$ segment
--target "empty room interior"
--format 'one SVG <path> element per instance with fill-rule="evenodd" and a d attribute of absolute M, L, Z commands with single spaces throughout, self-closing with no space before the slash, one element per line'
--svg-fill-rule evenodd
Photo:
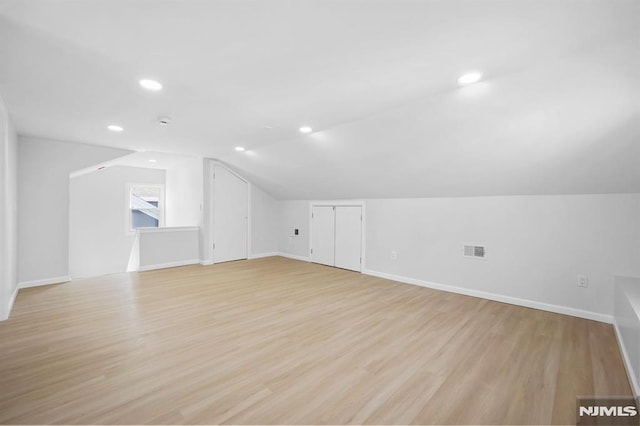
<path fill-rule="evenodd" d="M 638 424 L 640 385 L 640 2 L 636 0 L 92 0 L 0 0 L 0 424 L 613 424 Z"/>

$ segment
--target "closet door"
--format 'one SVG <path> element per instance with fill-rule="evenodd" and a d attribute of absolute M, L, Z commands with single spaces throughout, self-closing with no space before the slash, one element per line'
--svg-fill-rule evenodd
<path fill-rule="evenodd" d="M 248 231 L 247 227 L 248 207 L 248 183 L 223 167 L 215 166 L 214 171 L 214 263 L 238 260 L 247 258 L 247 245 Z"/>
<path fill-rule="evenodd" d="M 314 206 L 312 210 L 311 261 L 315 263 L 334 266 L 335 258 L 335 212 L 333 206 Z"/>
<path fill-rule="evenodd" d="M 341 268 L 357 271 L 361 272 L 362 210 L 360 206 L 335 206 L 335 266 Z"/>

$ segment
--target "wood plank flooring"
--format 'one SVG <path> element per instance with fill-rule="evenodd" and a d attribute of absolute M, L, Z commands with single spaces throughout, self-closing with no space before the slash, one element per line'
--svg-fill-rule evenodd
<path fill-rule="evenodd" d="M 276 257 L 208 266 L 191 266 L 142 273 L 120 274 L 19 291 L 11 319 L 0 324 L 0 423 L 23 424 L 362 424 L 575 424 L 575 398 L 579 395 L 632 395 L 611 325 L 408 285 L 343 270 Z"/>

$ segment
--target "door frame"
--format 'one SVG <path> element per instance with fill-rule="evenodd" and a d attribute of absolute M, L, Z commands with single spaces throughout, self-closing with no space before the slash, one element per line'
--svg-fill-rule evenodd
<path fill-rule="evenodd" d="M 309 229 L 308 249 L 307 254 L 310 263 L 311 261 L 311 256 L 313 229 L 313 223 L 312 219 L 313 207 L 319 207 L 323 206 L 328 207 L 332 206 L 337 207 L 342 206 L 361 207 L 362 218 L 361 227 L 361 254 L 362 260 L 360 273 L 366 269 L 366 210 L 366 204 L 365 200 L 315 200 L 309 202 L 309 209 L 308 213 Z"/>
<path fill-rule="evenodd" d="M 215 217 L 213 208 L 215 200 L 215 187 L 214 176 L 216 167 L 221 167 L 247 184 L 247 218 L 246 222 L 247 234 L 246 247 L 248 260 L 251 256 L 252 212 L 252 186 L 251 182 L 230 168 L 225 164 L 216 160 L 209 160 L 210 170 L 204 172 L 205 180 L 210 181 L 209 189 L 210 197 L 208 201 L 209 205 L 208 212 L 208 241 L 204 243 L 209 245 L 210 250 L 204 249 L 205 258 L 201 264 L 206 265 L 215 264 L 215 251 L 212 246 L 215 240 Z M 211 255 L 207 256 L 207 252 Z"/>

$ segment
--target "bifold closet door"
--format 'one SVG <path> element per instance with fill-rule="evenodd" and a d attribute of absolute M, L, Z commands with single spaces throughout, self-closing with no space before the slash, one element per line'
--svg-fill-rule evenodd
<path fill-rule="evenodd" d="M 333 206 L 314 206 L 312 209 L 312 236 L 311 249 L 312 247 L 311 258 L 312 262 L 330 266 L 334 266 L 335 260 L 335 214 Z"/>
<path fill-rule="evenodd" d="M 248 231 L 247 227 L 248 207 L 248 183 L 223 167 L 215 166 L 214 171 L 214 257 L 214 263 L 238 260 L 247 258 L 247 243 Z"/>
<path fill-rule="evenodd" d="M 341 268 L 357 271 L 361 272 L 362 210 L 360 206 L 335 206 L 335 266 Z"/>

